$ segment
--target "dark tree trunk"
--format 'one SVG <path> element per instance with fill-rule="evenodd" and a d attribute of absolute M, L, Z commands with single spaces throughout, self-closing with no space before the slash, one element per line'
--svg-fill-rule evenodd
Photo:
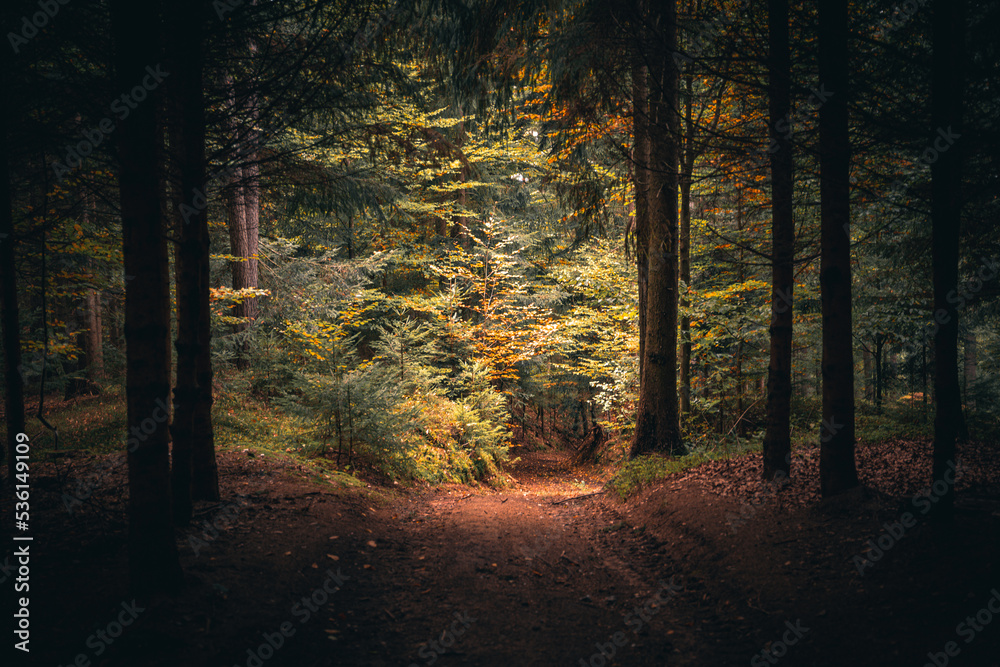
<path fill-rule="evenodd" d="M 686 308 L 690 305 L 686 293 L 691 281 L 690 256 L 691 192 L 693 178 L 693 173 L 696 156 L 695 141 L 696 130 L 693 115 L 694 98 L 692 76 L 687 76 L 686 81 L 686 90 L 684 147 L 679 180 L 680 196 L 680 225 L 678 246 L 679 264 L 679 280 L 683 285 L 683 293 L 680 297 L 680 307 Z M 680 377 L 680 409 L 682 416 L 690 413 L 690 401 L 691 383 L 690 370 L 692 346 L 690 340 L 691 318 L 685 314 L 680 317 L 680 344 L 681 352 L 679 373 Z"/>
<path fill-rule="evenodd" d="M 935 505 L 935 516 L 949 522 L 953 516 L 954 484 L 948 481 L 950 467 L 954 465 L 958 432 L 962 418 L 958 374 L 958 343 L 959 323 L 957 305 L 947 297 L 958 290 L 958 268 L 961 219 L 961 192 L 962 144 L 942 145 L 943 132 L 963 134 L 962 107 L 964 67 L 962 50 L 966 0 L 933 0 L 933 45 L 931 123 L 931 142 L 938 155 L 931 165 L 932 187 L 932 257 L 935 324 L 938 328 L 934 340 L 934 390 L 936 406 L 934 429 L 932 479 L 935 484 L 940 481 L 947 490 Z"/>
<path fill-rule="evenodd" d="M 789 27 L 789 0 L 769 0 L 769 106 L 772 227 L 772 304 L 765 435 L 763 442 L 763 478 L 767 481 L 790 474 L 790 419 L 793 322 L 794 251 L 793 188 L 793 157 L 788 129 L 779 125 L 789 123 L 791 108 L 791 89 Z"/>
<path fill-rule="evenodd" d="M 923 414 L 925 423 L 928 421 L 929 415 L 928 392 L 929 393 L 928 383 L 927 362 L 927 342 L 925 338 L 921 337 L 921 372 L 922 392 Z"/>
<path fill-rule="evenodd" d="M 224 194 L 231 250 L 232 255 L 242 259 L 231 263 L 233 290 L 239 290 L 258 287 L 259 198 L 258 132 L 254 129 L 258 113 L 256 93 L 250 94 L 245 102 L 240 101 L 231 78 L 227 76 L 227 82 L 230 88 L 230 117 L 227 121 L 236 148 L 238 165 Z M 232 316 L 242 318 L 243 322 L 234 326 L 234 332 L 238 337 L 246 332 L 259 312 L 257 298 L 244 298 L 233 307 Z M 249 342 L 243 337 L 238 343 L 235 362 L 236 368 L 245 369 L 249 367 Z M 251 42 L 249 52 L 256 53 L 255 45 Z"/>
<path fill-rule="evenodd" d="M 863 346 L 862 350 L 863 370 L 864 399 L 870 403 L 874 401 L 872 355 L 871 351 L 867 346 Z"/>
<path fill-rule="evenodd" d="M 677 112 L 678 70 L 672 55 L 676 52 L 676 0 L 657 3 L 658 16 L 652 17 L 650 23 L 658 27 L 657 44 L 650 60 L 650 98 L 649 153 L 650 157 L 649 218 L 650 222 L 645 344 L 635 434 L 630 453 L 632 457 L 655 451 L 676 453 L 681 448 L 677 388 L 678 263 L 678 209 L 677 205 L 679 120 Z"/>
<path fill-rule="evenodd" d="M 875 349 L 874 353 L 875 371 L 874 382 L 876 414 L 881 414 L 883 399 L 883 380 L 884 356 L 883 352 L 884 344 L 884 335 L 878 332 L 875 337 Z"/>
<path fill-rule="evenodd" d="M 25 414 L 20 340 L 17 277 L 15 266 L 15 245 L 9 165 L 11 141 L 11 121 L 14 115 L 10 100 L 0 106 L 0 190 L 0 318 L 2 322 L 4 357 L 6 438 L 8 454 L 8 477 L 13 486 L 16 439 L 17 434 L 25 432 Z M 6 50 L 0 62 L 4 69 L 0 74 L 5 83 L 11 70 L 12 51 Z M 0 15 L 5 17 L 12 12 L 3 11 Z"/>
<path fill-rule="evenodd" d="M 191 521 L 193 500 L 218 498 L 217 481 L 207 489 L 195 486 L 195 477 L 217 479 L 210 415 L 211 403 L 211 372 L 209 318 L 209 239 L 206 198 L 205 115 L 203 93 L 202 29 L 205 4 L 199 0 L 182 0 L 170 6 L 169 15 L 170 38 L 168 45 L 172 76 L 169 89 L 173 117 L 171 143 L 177 198 L 175 215 L 179 240 L 176 255 L 176 287 L 178 320 L 176 385 L 174 390 L 173 451 L 172 481 L 175 523 L 185 525 Z M 208 368 L 207 386 L 202 385 L 205 364 Z"/>
<path fill-rule="evenodd" d="M 86 313 L 87 329 L 84 348 L 88 357 L 87 378 L 92 384 L 100 383 L 104 376 L 103 343 L 103 323 L 102 304 L 100 294 L 96 289 L 88 288 L 86 295 Z"/>
<path fill-rule="evenodd" d="M 213 370 L 211 356 L 211 345 L 209 285 L 209 234 L 206 220 L 201 232 L 203 248 L 200 271 L 201 289 L 199 296 L 197 333 L 198 337 L 198 348 L 196 358 L 196 368 L 198 392 L 193 416 L 192 463 L 193 470 L 192 483 L 192 500 L 218 501 L 220 497 L 218 469 L 214 441 L 214 429 L 212 420 L 213 392 Z"/>
<path fill-rule="evenodd" d="M 76 334 L 76 346 L 82 351 L 77 361 L 77 371 L 86 371 L 83 375 L 67 382 L 65 396 L 66 400 L 78 396 L 100 393 L 101 389 L 98 383 L 103 376 L 102 321 L 100 296 L 96 289 L 90 287 L 85 289 L 84 294 L 77 312 L 81 322 L 80 330 Z M 89 193 L 84 197 L 84 204 L 80 222 L 85 227 L 89 226 L 93 195 Z"/>
<path fill-rule="evenodd" d="M 850 247 L 850 189 L 849 174 L 851 153 L 848 120 L 848 0 L 830 0 L 819 3 L 819 59 L 820 81 L 832 94 L 819 110 L 821 192 L 821 258 L 820 279 L 822 299 L 822 373 L 823 385 L 820 470 L 821 492 L 824 497 L 835 495 L 858 485 L 855 455 L 854 395 Z"/>
<path fill-rule="evenodd" d="M 638 293 L 639 344 L 639 369 L 640 385 L 643 371 L 645 343 L 648 272 L 649 209 L 648 203 L 650 174 L 649 169 L 649 145 L 648 68 L 638 45 L 632 55 L 633 137 L 634 235 Z"/>
<path fill-rule="evenodd" d="M 126 275 L 135 276 L 127 283 L 125 303 L 125 324 L 127 375 L 127 425 L 131 436 L 128 456 L 129 478 L 129 577 L 131 589 L 141 596 L 177 589 L 182 578 L 171 513 L 167 412 L 170 390 L 170 309 L 168 263 L 164 222 L 160 204 L 160 147 L 158 143 L 156 93 L 129 113 L 118 129 L 124 266 Z M 111 10 L 118 89 L 129 90 L 147 76 L 146 67 L 161 62 L 157 28 L 159 24 L 158 3 L 139 4 L 123 0 L 112 0 Z"/>
<path fill-rule="evenodd" d="M 975 385 L 977 378 L 977 340 L 974 332 L 970 331 L 965 336 L 964 372 L 963 376 L 964 384 L 965 407 L 967 411 L 974 411 L 976 407 L 974 395 L 975 393 Z"/>

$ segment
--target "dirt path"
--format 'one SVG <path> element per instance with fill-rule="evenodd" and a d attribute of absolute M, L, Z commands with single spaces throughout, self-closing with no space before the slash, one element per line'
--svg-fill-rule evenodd
<path fill-rule="evenodd" d="M 693 599 L 701 597 L 676 570 L 665 546 L 624 525 L 620 516 L 597 496 L 574 499 L 600 490 L 601 481 L 569 468 L 566 453 L 521 453 L 522 462 L 511 471 L 517 482 L 505 491 L 472 493 L 463 489 L 441 490 L 399 500 L 372 516 L 371 543 L 343 563 L 342 572 L 352 577 L 338 594 L 334 627 L 326 628 L 319 655 L 313 642 L 303 642 L 285 657 L 310 665 L 580 665 L 627 664 L 646 665 L 733 664 L 748 655 L 746 645 L 733 644 L 731 628 L 693 622 Z M 360 530 L 348 539 L 367 536 Z"/>
<path fill-rule="evenodd" d="M 748 461 L 721 461 L 645 490 L 623 503 L 599 493 L 605 479 L 569 465 L 566 453 L 520 451 L 511 487 L 495 490 L 453 486 L 395 492 L 377 488 L 331 491 L 332 474 L 321 481 L 293 460 L 232 450 L 219 456 L 225 505 L 199 507 L 198 524 L 178 534 L 187 585 L 178 595 L 148 602 L 125 630 L 111 626 L 132 597 L 125 588 L 124 468 L 104 468 L 100 459 L 75 461 L 61 475 L 90 481 L 88 501 L 68 514 L 62 501 L 65 485 L 44 468 L 36 479 L 36 548 L 32 562 L 33 623 L 38 630 L 30 664 L 111 667 L 277 667 L 491 665 L 805 665 L 811 667 L 922 665 L 956 638 L 956 624 L 981 610 L 1000 583 L 1000 502 L 995 485 L 967 485 L 954 536 L 945 541 L 918 524 L 861 576 L 853 558 L 910 504 L 898 495 L 869 493 L 797 508 L 766 496 L 750 508 L 746 489 L 753 474 Z M 1000 654 L 999 613 L 947 665 L 997 667 Z M 814 485 L 804 473 L 786 490 L 803 493 Z M 122 633 L 105 644 L 95 633 L 109 628 Z"/>

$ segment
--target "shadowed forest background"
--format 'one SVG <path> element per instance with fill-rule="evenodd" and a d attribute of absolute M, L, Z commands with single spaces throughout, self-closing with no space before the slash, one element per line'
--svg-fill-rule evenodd
<path fill-rule="evenodd" d="M 67 665 L 608 664 L 997 665 L 999 652 L 1000 432 L 1000 79 L 1000 3 L 989 1 L 853 2 L 404 0 L 385 2 L 43 0 L 5 3 L 0 68 L 0 266 L 4 377 L 1 582 L 13 616 L 12 664 Z M 31 535 L 30 584 L 18 577 L 19 536 Z M 18 645 L 18 609 L 30 607 L 30 653 Z"/>

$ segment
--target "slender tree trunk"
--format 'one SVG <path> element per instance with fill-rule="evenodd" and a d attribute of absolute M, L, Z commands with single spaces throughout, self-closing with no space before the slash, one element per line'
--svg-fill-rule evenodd
<path fill-rule="evenodd" d="M 0 192 L 0 317 L 3 333 L 5 391 L 6 448 L 8 455 L 8 476 L 10 483 L 14 485 L 16 435 L 25 432 L 25 414 L 19 323 L 17 276 L 15 268 L 15 245 L 9 165 L 10 147 L 10 128 L 13 115 L 9 102 L 0 106 Z M 0 75 L 6 79 L 9 74 L 11 52 L 7 51 L 0 61 L 5 70 Z M 11 12 L 5 11 L 1 15 L 5 16 Z"/>
<path fill-rule="evenodd" d="M 633 136 L 634 235 L 638 293 L 639 343 L 639 366 L 640 386 L 644 364 L 648 278 L 649 207 L 648 203 L 650 175 L 649 166 L 649 142 L 648 69 L 638 45 L 632 55 Z"/>
<path fill-rule="evenodd" d="M 203 67 L 202 48 L 203 3 L 198 0 L 181 0 L 171 6 L 169 18 L 172 38 L 169 42 L 172 78 L 170 88 L 173 115 L 171 143 L 175 179 L 177 232 L 180 239 L 176 254 L 176 284 L 178 319 L 176 386 L 174 390 L 173 453 L 172 479 L 174 499 L 174 517 L 178 525 L 186 525 L 191 519 L 194 500 L 218 500 L 217 476 L 211 425 L 211 370 L 208 298 L 209 290 L 209 238 L 207 216 L 204 100 L 202 90 Z M 206 361 L 208 365 L 207 380 L 203 375 Z M 206 484 L 205 478 L 216 480 Z M 199 482 L 196 489 L 196 468 Z"/>
<path fill-rule="evenodd" d="M 790 474 L 790 409 L 792 389 L 793 292 L 794 284 L 794 230 L 793 207 L 794 165 L 789 128 L 781 126 L 789 122 L 791 110 L 791 73 L 788 0 L 769 0 L 769 109 L 772 227 L 772 308 L 769 333 L 770 339 L 765 435 L 763 442 L 763 478 L 767 481 Z"/>
<path fill-rule="evenodd" d="M 231 77 L 226 77 L 231 93 L 229 113 L 233 115 L 227 122 L 235 142 L 239 165 L 234 171 L 230 184 L 224 194 L 232 255 L 241 259 L 231 263 L 233 290 L 240 290 L 258 287 L 259 195 L 258 135 L 254 128 L 258 114 L 256 94 L 250 94 L 245 104 L 240 104 Z M 234 326 L 234 333 L 238 335 L 245 333 L 259 313 L 257 298 L 245 298 L 233 307 L 232 316 L 244 319 L 242 323 Z M 245 338 L 238 344 L 235 362 L 236 368 L 245 369 L 249 367 L 249 342 Z M 257 51 L 251 42 L 250 53 Z"/>
<path fill-rule="evenodd" d="M 835 495 L 858 485 L 855 457 L 854 397 L 850 247 L 850 186 L 849 177 L 851 152 L 848 119 L 848 0 L 824 0 L 819 6 L 819 58 L 820 82 L 832 93 L 819 110 L 820 137 L 821 247 L 820 279 L 822 300 L 822 369 L 823 385 L 820 469 L 821 489 L 823 497 Z"/>
<path fill-rule="evenodd" d="M 687 308 L 690 304 L 686 294 L 691 281 L 690 256 L 691 193 L 696 154 L 695 147 L 695 134 L 696 130 L 693 118 L 694 98 L 692 76 L 685 77 L 686 98 L 685 113 L 684 149 L 679 182 L 681 207 L 680 212 L 680 227 L 678 244 L 679 264 L 679 280 L 683 285 L 679 302 L 681 308 Z M 682 415 L 690 414 L 690 403 L 691 382 L 690 371 L 692 345 L 690 339 L 691 318 L 684 313 L 680 319 L 681 354 L 680 359 L 680 410 Z"/>
<path fill-rule="evenodd" d="M 126 286 L 125 324 L 127 375 L 127 426 L 131 434 L 128 457 L 129 477 L 129 577 L 131 589 L 141 596 L 173 590 L 180 584 L 181 574 L 171 513 L 168 421 L 170 385 L 170 309 L 168 265 L 164 223 L 160 204 L 159 151 L 156 122 L 156 95 L 137 105 L 118 130 L 124 265 L 126 275 L 135 276 Z M 111 13 L 118 89 L 129 90 L 147 76 L 146 67 L 161 62 L 158 31 L 159 20 L 158 3 L 134 3 L 127 0 L 111 0 Z"/>
<path fill-rule="evenodd" d="M 925 423 L 928 421 L 929 415 L 928 392 L 929 393 L 928 383 L 927 362 L 927 347 L 926 340 L 921 336 L 921 373 L 922 391 L 923 413 Z"/>
<path fill-rule="evenodd" d="M 738 340 L 736 346 L 736 364 L 735 368 L 736 400 L 736 412 L 737 420 L 734 426 L 738 437 L 742 437 L 745 433 L 742 417 L 744 409 L 744 390 L 743 365 L 743 340 Z"/>
<path fill-rule="evenodd" d="M 935 324 L 934 351 L 935 414 L 932 477 L 935 488 L 939 481 L 947 490 L 935 506 L 935 517 L 947 521 L 953 518 L 954 486 L 949 474 L 955 463 L 957 435 L 962 417 L 958 377 L 958 348 L 959 314 L 955 303 L 947 297 L 958 290 L 958 268 L 961 219 L 962 143 L 951 146 L 942 144 L 944 133 L 954 133 L 960 137 L 963 132 L 962 103 L 965 69 L 962 55 L 966 0 L 933 0 L 933 61 L 932 65 L 931 140 L 938 157 L 931 165 L 932 187 L 932 259 Z"/>
<path fill-rule="evenodd" d="M 677 112 L 678 70 L 672 55 L 677 51 L 676 0 L 657 2 L 658 15 L 651 23 L 659 27 L 658 48 L 650 61 L 650 102 L 649 151 L 651 172 L 649 194 L 649 273 L 645 343 L 635 434 L 630 453 L 632 457 L 654 451 L 677 453 L 681 447 L 677 394 L 678 234 L 678 209 L 677 205 L 679 120 Z"/>
<path fill-rule="evenodd" d="M 87 369 L 87 378 L 91 385 L 95 385 L 104 379 L 103 339 L 103 310 L 100 292 L 94 288 L 88 288 L 86 292 L 85 303 L 86 333 L 83 346 L 88 360 Z M 95 197 L 92 192 L 88 192 L 85 197 L 85 206 L 84 213 L 88 220 L 96 212 Z"/>
<path fill-rule="evenodd" d="M 882 333 L 877 333 L 875 339 L 875 350 L 874 354 L 875 370 L 875 379 L 874 383 L 875 395 L 875 404 L 876 414 L 881 414 L 883 399 L 883 369 L 884 367 L 883 356 L 884 341 Z"/>
<path fill-rule="evenodd" d="M 863 346 L 862 351 L 863 367 L 864 399 L 870 403 L 874 401 L 873 383 L 872 372 L 873 374 L 872 354 L 868 346 Z"/>
<path fill-rule="evenodd" d="M 977 380 L 977 340 L 974 332 L 970 330 L 965 337 L 964 373 L 963 377 L 964 381 L 964 385 L 965 407 L 967 411 L 974 411 L 976 407 L 974 395 L 975 391 L 975 384 Z"/>
<path fill-rule="evenodd" d="M 71 328 L 75 330 L 76 345 L 81 351 L 76 366 L 77 372 L 84 371 L 84 375 L 67 382 L 65 396 L 66 400 L 78 396 L 99 393 L 100 389 L 96 381 L 103 376 L 103 362 L 101 312 L 101 302 L 96 289 L 89 287 L 84 290 L 80 305 L 76 310 L 76 314 L 80 321 L 73 327 L 67 327 L 67 334 L 72 334 Z M 89 192 L 84 198 L 84 204 L 80 220 L 81 225 L 89 227 L 92 196 Z"/>
<path fill-rule="evenodd" d="M 87 378 L 93 383 L 99 383 L 104 377 L 103 344 L 103 327 L 102 306 L 100 294 L 96 289 L 91 288 L 87 290 L 86 302 L 87 328 L 85 349 L 88 357 Z"/>

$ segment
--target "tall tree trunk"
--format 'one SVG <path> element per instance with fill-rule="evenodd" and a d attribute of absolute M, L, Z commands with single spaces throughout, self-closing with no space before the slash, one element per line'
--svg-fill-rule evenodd
<path fill-rule="evenodd" d="M 186 525 L 191 519 L 194 500 L 218 500 L 217 472 L 210 414 L 212 398 L 211 378 L 209 288 L 209 236 L 206 198 L 205 115 L 203 92 L 202 30 L 205 4 L 199 0 L 182 0 L 170 6 L 169 22 L 171 37 L 168 46 L 173 76 L 170 89 L 173 116 L 171 142 L 177 198 L 175 218 L 180 241 L 176 253 L 176 285 L 178 320 L 176 385 L 174 390 L 173 453 L 172 481 L 174 497 L 174 518 L 177 525 Z"/>
<path fill-rule="evenodd" d="M 125 274 L 135 277 L 126 286 L 125 313 L 127 408 L 127 426 L 131 435 L 128 457 L 129 479 L 129 578 L 131 589 L 141 596 L 174 589 L 180 584 L 181 572 L 172 522 L 167 419 L 170 384 L 170 309 L 168 263 L 164 224 L 160 203 L 158 131 L 156 125 L 156 94 L 137 106 L 119 128 L 120 188 Z M 127 0 L 111 0 L 111 13 L 118 89 L 129 90 L 148 75 L 146 68 L 160 63 L 158 3 L 134 3 Z"/>
<path fill-rule="evenodd" d="M 967 411 L 974 411 L 976 407 L 974 395 L 975 393 L 975 385 L 977 378 L 977 340 L 974 332 L 970 330 L 966 335 L 965 339 L 964 372 L 963 376 L 964 384 L 965 407 Z"/>
<path fill-rule="evenodd" d="M 644 365 L 648 271 L 649 207 L 648 203 L 650 175 L 649 164 L 649 140 L 648 69 L 638 44 L 632 54 L 633 142 L 634 233 L 638 296 L 639 344 L 639 368 L 640 386 Z"/>
<path fill-rule="evenodd" d="M 680 196 L 680 225 L 678 245 L 679 263 L 679 280 L 683 285 L 683 293 L 680 297 L 680 308 L 686 308 L 690 305 L 686 294 L 691 281 L 690 258 L 691 192 L 693 178 L 693 170 L 696 157 L 695 140 L 696 129 L 693 117 L 694 97 L 692 75 L 685 77 L 686 99 L 684 125 L 684 147 L 679 180 Z M 680 410 L 682 415 L 690 414 L 690 397 L 691 385 L 690 370 L 692 346 L 690 339 L 691 318 L 684 313 L 680 319 L 681 354 L 680 361 Z"/>
<path fill-rule="evenodd" d="M 678 71 L 673 56 L 677 47 L 676 0 L 657 2 L 658 15 L 649 22 L 659 28 L 657 48 L 650 59 L 650 102 L 649 149 L 650 161 L 649 214 L 650 219 L 646 331 L 642 376 L 640 384 L 635 434 L 630 453 L 632 457 L 653 451 L 678 452 L 681 447 L 677 394 L 678 234 L 678 212 L 677 208 L 679 119 L 677 112 Z"/>
<path fill-rule="evenodd" d="M 25 432 L 25 415 L 19 323 L 17 276 L 15 268 L 15 245 L 9 163 L 11 151 L 11 124 L 17 111 L 8 100 L 0 106 L 0 318 L 2 325 L 5 366 L 4 373 L 6 389 L 5 394 L 6 448 L 0 447 L 0 454 L 6 449 L 8 458 L 8 479 L 14 484 L 16 435 Z M 6 84 L 12 72 L 12 51 L 6 50 L 0 61 L 3 70 L 0 74 Z M 3 10 L 0 15 L 6 18 L 13 11 Z M 4 86 L 4 90 L 12 91 Z"/>
<path fill-rule="evenodd" d="M 928 393 L 929 395 L 927 365 L 927 340 L 921 336 L 921 373 L 923 412 L 925 424 L 928 420 L 929 414 Z"/>
<path fill-rule="evenodd" d="M 740 325 L 738 337 L 735 348 L 736 363 L 735 368 L 736 403 L 736 421 L 733 425 L 738 438 L 744 435 L 742 416 L 744 408 L 743 352 L 742 325 Z M 743 189 L 738 186 L 737 191 L 736 224 L 738 232 L 742 232 L 744 225 L 744 219 L 742 206 L 743 200 Z M 738 260 L 737 283 L 742 285 L 746 279 L 745 252 L 741 244 L 738 251 Z"/>
<path fill-rule="evenodd" d="M 849 175 L 851 154 L 848 119 L 848 0 L 827 0 L 819 4 L 819 59 L 820 81 L 832 94 L 819 110 L 821 192 L 821 259 L 820 278 L 822 301 L 822 373 L 823 385 L 820 469 L 821 491 L 824 497 L 832 496 L 858 485 L 855 457 L 855 438 L 850 245 L 850 188 Z"/>
<path fill-rule="evenodd" d="M 873 381 L 872 375 L 873 371 L 872 358 L 871 350 L 866 346 L 862 347 L 863 373 L 864 399 L 870 403 L 874 400 Z"/>
<path fill-rule="evenodd" d="M 100 295 L 94 287 L 88 287 L 84 291 L 80 306 L 76 311 L 81 321 L 78 325 L 79 330 L 76 334 L 76 346 L 82 351 L 77 361 L 77 371 L 85 371 L 84 376 L 75 378 L 66 384 L 65 399 L 87 394 L 100 393 L 100 387 L 96 384 L 103 376 L 102 322 Z M 89 226 L 93 195 L 88 192 L 84 197 L 84 205 L 80 220 L 83 226 Z"/>
<path fill-rule="evenodd" d="M 100 294 L 96 289 L 90 288 L 87 292 L 87 328 L 85 349 L 89 360 L 87 371 L 87 379 L 93 383 L 98 383 L 104 378 L 103 342 L 103 327 L 102 304 Z"/>
<path fill-rule="evenodd" d="M 100 292 L 94 288 L 88 288 L 86 292 L 85 303 L 86 333 L 83 346 L 88 360 L 87 369 L 87 379 L 92 385 L 101 382 L 104 378 L 103 337 L 103 329 L 102 302 Z M 96 199 L 93 192 L 88 191 L 85 197 L 85 206 L 84 213 L 87 219 L 96 214 Z"/>
<path fill-rule="evenodd" d="M 241 259 L 231 263 L 233 291 L 257 287 L 257 262 L 256 257 L 257 247 L 257 216 L 251 214 L 250 206 L 257 202 L 246 185 L 253 175 L 246 165 L 235 169 L 233 181 L 224 196 L 227 213 L 227 219 L 232 255 Z M 243 322 L 234 326 L 234 333 L 238 335 L 246 332 L 252 319 L 256 316 L 256 299 L 244 298 L 233 307 L 232 317 L 244 318 Z M 245 369 L 249 367 L 248 346 L 245 340 L 241 340 L 238 345 L 235 363 L 237 368 Z"/>
<path fill-rule="evenodd" d="M 959 425 L 962 417 L 958 377 L 958 340 L 959 324 L 957 307 L 948 296 L 958 290 L 958 268 L 962 202 L 961 195 L 962 144 L 950 146 L 941 143 L 945 133 L 960 136 L 964 132 L 962 118 L 963 79 L 965 74 L 962 53 L 966 0 L 933 0 L 933 45 L 931 123 L 931 141 L 938 158 L 931 163 L 932 189 L 932 262 L 935 323 L 938 328 L 934 340 L 934 379 L 935 411 L 932 477 L 936 489 L 939 481 L 947 490 L 935 506 L 935 516 L 948 522 L 953 517 L 954 484 L 948 480 L 950 466 L 954 465 Z"/>
<path fill-rule="evenodd" d="M 883 399 L 883 380 L 884 358 L 883 350 L 884 346 L 884 335 L 878 332 L 875 337 L 875 350 L 874 354 L 875 370 L 875 379 L 874 383 L 875 395 L 875 408 L 876 414 L 881 414 Z"/>
<path fill-rule="evenodd" d="M 788 0 L 769 0 L 768 9 L 769 41 L 769 109 L 772 229 L 772 308 L 769 333 L 770 339 L 765 435 L 763 442 L 763 479 L 770 480 L 790 474 L 790 409 L 792 390 L 793 293 L 794 281 L 794 228 L 793 209 L 794 165 L 789 130 L 780 126 L 789 122 L 791 110 L 791 73 Z"/>
<path fill-rule="evenodd" d="M 239 290 L 258 287 L 259 198 L 258 134 L 255 129 L 258 113 L 256 92 L 251 93 L 245 103 L 241 104 L 233 81 L 227 76 L 230 92 L 230 118 L 227 122 L 234 140 L 239 162 L 224 196 L 232 256 L 242 258 L 231 263 L 233 290 Z M 242 318 L 243 322 L 234 326 L 234 332 L 238 337 L 246 332 L 259 312 L 257 298 L 244 298 L 233 307 L 232 316 Z M 237 368 L 244 369 L 249 368 L 249 342 L 244 338 L 238 343 L 235 364 Z M 251 42 L 249 49 L 252 54 L 256 52 L 255 45 Z"/>
<path fill-rule="evenodd" d="M 219 501 L 220 495 L 218 469 L 214 441 L 214 428 L 212 420 L 213 392 L 213 370 L 211 354 L 211 319 L 209 289 L 210 268 L 209 263 L 209 232 L 206 218 L 200 233 L 201 252 L 199 273 L 200 285 L 198 309 L 196 368 L 198 395 L 194 406 L 192 450 L 192 500 Z"/>

